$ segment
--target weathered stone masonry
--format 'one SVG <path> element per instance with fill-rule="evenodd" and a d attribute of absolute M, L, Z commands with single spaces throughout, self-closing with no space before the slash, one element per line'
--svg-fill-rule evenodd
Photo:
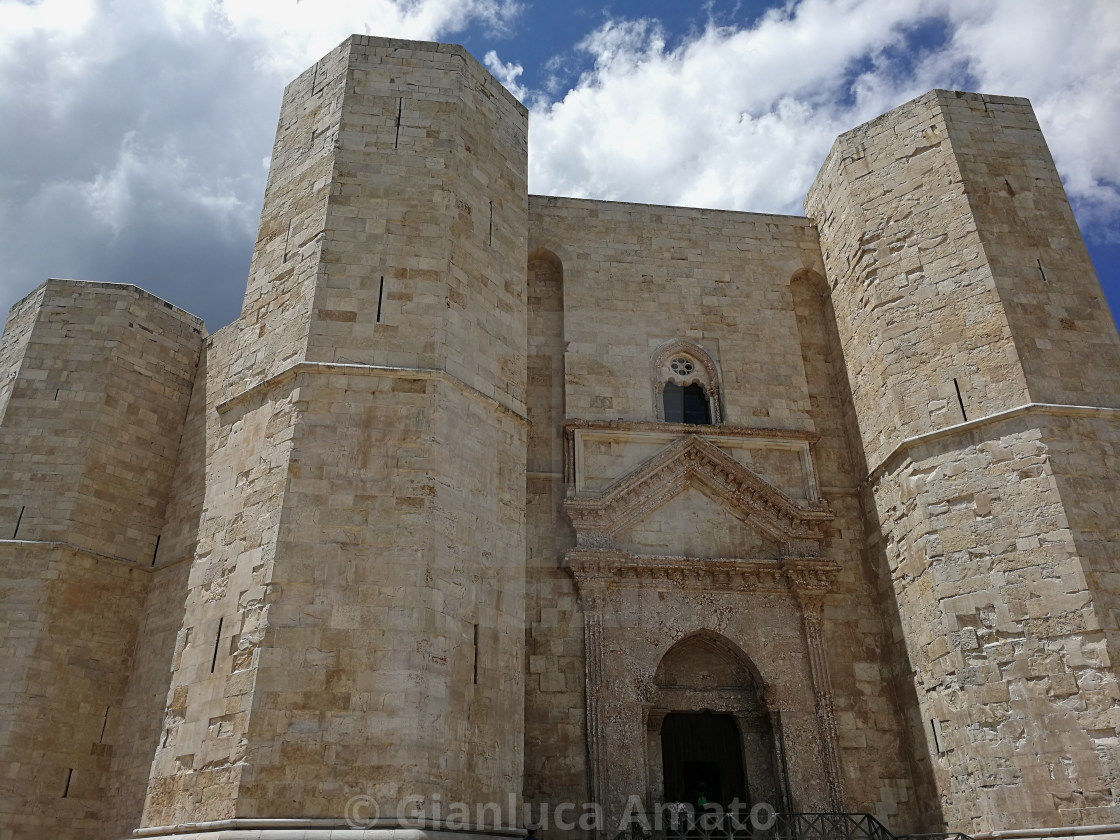
<path fill-rule="evenodd" d="M 385 837 L 424 814 L 426 834 L 517 835 L 526 802 L 537 820 L 553 805 L 597 801 L 614 822 L 634 795 L 651 804 L 707 792 L 797 811 L 870 811 L 897 832 L 950 829 L 1006 837 L 1098 835 L 1120 832 L 1120 691 L 1115 664 L 1120 631 L 1120 343 L 1045 143 L 1026 100 L 935 90 L 839 138 L 806 198 L 806 218 L 526 195 L 527 111 L 458 46 L 354 36 L 291 83 L 284 94 L 260 228 L 240 318 L 209 336 L 197 319 L 131 286 L 50 280 L 11 309 L 0 355 L 0 838 Z M 446 822 L 454 802 L 470 806 L 465 825 Z M 541 834 L 584 836 L 549 823 Z"/>

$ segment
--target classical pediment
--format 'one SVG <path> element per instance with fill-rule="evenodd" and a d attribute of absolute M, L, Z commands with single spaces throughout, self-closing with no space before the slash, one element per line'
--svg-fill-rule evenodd
<path fill-rule="evenodd" d="M 577 494 L 566 500 L 564 506 L 576 530 L 578 546 L 588 548 L 614 548 L 618 535 L 633 534 L 635 526 L 683 495 L 698 492 L 725 508 L 730 516 L 757 532 L 763 541 L 778 544 L 783 557 L 818 556 L 823 524 L 834 517 L 823 502 L 801 505 L 704 437 L 690 434 L 678 439 L 600 492 Z"/>
<path fill-rule="evenodd" d="M 684 556 L 713 558 L 735 557 L 777 560 L 783 553 L 783 544 L 772 535 L 764 532 L 743 511 L 728 504 L 703 482 L 697 482 L 626 524 L 611 535 L 612 547 L 638 555 Z"/>

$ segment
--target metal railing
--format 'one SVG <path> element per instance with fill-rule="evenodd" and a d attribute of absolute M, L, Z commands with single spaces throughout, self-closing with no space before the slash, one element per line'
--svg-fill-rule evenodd
<path fill-rule="evenodd" d="M 790 813 L 777 815 L 773 828 L 763 833 L 778 840 L 898 840 L 895 836 L 872 815 L 864 813 Z"/>
<path fill-rule="evenodd" d="M 765 812 L 754 818 L 747 812 L 697 812 L 666 807 L 659 812 L 634 816 L 628 829 L 619 833 L 614 840 L 973 840 L 969 836 L 958 832 L 919 834 L 897 837 L 872 815 L 864 813 L 784 813 Z"/>

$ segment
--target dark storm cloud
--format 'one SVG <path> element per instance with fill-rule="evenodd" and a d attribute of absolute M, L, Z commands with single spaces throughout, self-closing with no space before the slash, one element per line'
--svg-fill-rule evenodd
<path fill-rule="evenodd" d="M 475 21 L 497 29 L 518 15 L 514 0 L 319 0 L 301 3 L 289 0 L 0 0 L 0 255 L 0 307 L 5 309 L 48 277 L 134 283 L 204 318 L 212 331 L 238 314 L 255 232 L 283 85 L 298 71 L 354 31 L 427 39 Z"/>
<path fill-rule="evenodd" d="M 238 315 L 265 176 L 262 158 L 269 153 L 282 84 L 280 77 L 254 69 L 255 45 L 239 38 L 216 40 L 207 31 L 170 32 L 106 21 L 91 32 L 102 31 L 108 41 L 103 55 L 66 57 L 53 40 L 29 37 L 7 53 L 2 67 L 6 82 L 0 101 L 0 246 L 6 256 L 0 268 L 0 304 L 6 306 L 48 277 L 134 283 L 204 318 L 212 330 Z"/>

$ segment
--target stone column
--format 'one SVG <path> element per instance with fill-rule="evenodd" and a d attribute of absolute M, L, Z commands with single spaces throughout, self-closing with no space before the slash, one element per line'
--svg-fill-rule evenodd
<path fill-rule="evenodd" d="M 823 605 L 828 586 L 828 580 L 820 575 L 791 571 L 790 576 L 794 593 L 802 610 L 804 631 L 814 691 L 820 737 L 823 750 L 823 762 L 828 781 L 829 806 L 833 811 L 842 812 L 846 809 L 842 768 L 840 764 L 837 740 L 837 729 L 832 697 L 833 693 L 826 652 L 821 633 Z"/>

